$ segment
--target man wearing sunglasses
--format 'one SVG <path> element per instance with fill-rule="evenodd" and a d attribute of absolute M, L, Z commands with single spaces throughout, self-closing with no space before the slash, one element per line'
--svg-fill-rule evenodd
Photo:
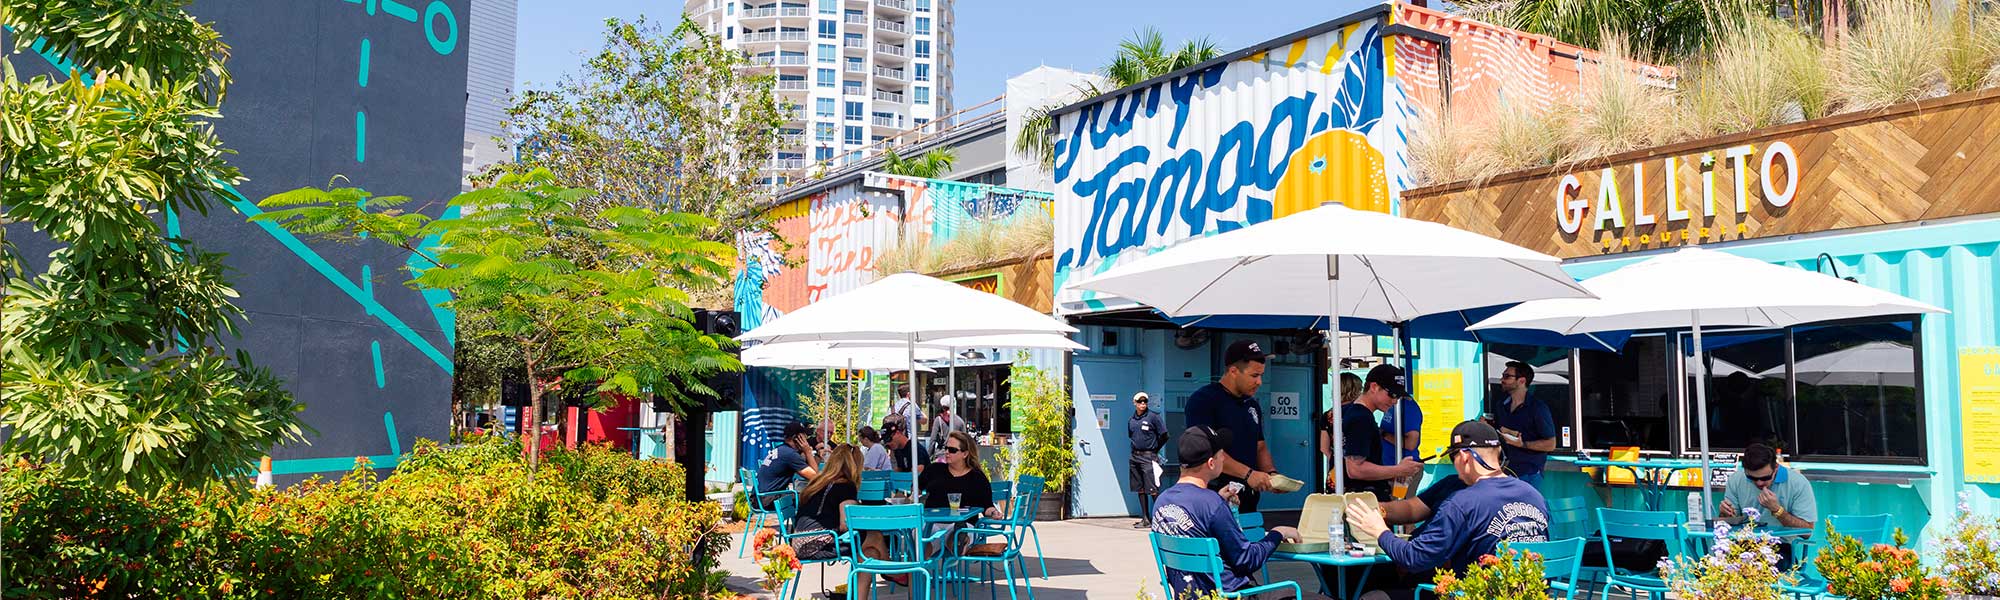
<path fill-rule="evenodd" d="M 1726 481 L 1722 502 L 1717 508 L 1717 517 L 1733 524 L 1741 524 L 1749 519 L 1753 510 L 1759 527 L 1768 528 L 1780 527 L 1806 529 L 1813 528 L 1817 516 L 1816 501 L 1810 482 L 1801 474 L 1785 466 L 1777 464 L 1777 452 L 1765 444 L 1751 444 L 1745 448 L 1740 458 L 1741 468 Z M 1780 570 L 1791 567 L 1789 542 L 1781 542 L 1778 551 Z"/>

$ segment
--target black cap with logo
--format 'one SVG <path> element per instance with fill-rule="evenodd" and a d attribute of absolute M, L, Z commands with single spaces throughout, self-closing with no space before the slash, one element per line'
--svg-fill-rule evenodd
<path fill-rule="evenodd" d="M 1183 465 L 1198 465 L 1207 461 L 1217 453 L 1227 449 L 1233 440 L 1233 437 L 1228 429 L 1209 426 L 1194 426 L 1186 429 L 1178 443 L 1178 451 L 1180 460 Z"/>
<path fill-rule="evenodd" d="M 1453 451 L 1469 448 L 1496 448 L 1502 445 L 1500 434 L 1491 426 L 1481 421 L 1475 420 L 1469 420 L 1459 424 L 1451 431 L 1449 450 Z"/>
<path fill-rule="evenodd" d="M 1227 366 L 1234 365 L 1247 361 L 1252 362 L 1263 363 L 1267 361 L 1269 356 L 1256 341 L 1244 339 L 1233 342 L 1225 349 L 1223 365 Z"/>
<path fill-rule="evenodd" d="M 1383 364 L 1374 367 L 1366 374 L 1365 383 L 1378 385 L 1395 398 L 1403 398 L 1408 396 L 1405 374 L 1401 368 L 1388 364 Z"/>

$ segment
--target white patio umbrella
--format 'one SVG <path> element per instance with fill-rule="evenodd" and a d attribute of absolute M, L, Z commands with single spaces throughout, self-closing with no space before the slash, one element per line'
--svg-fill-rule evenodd
<path fill-rule="evenodd" d="M 837 348 L 829 342 L 795 342 L 783 344 L 759 344 L 742 350 L 741 360 L 747 366 L 799 370 L 852 369 L 894 371 L 908 368 L 905 352 L 895 348 L 878 347 L 870 348 Z M 925 348 L 917 353 L 922 361 L 944 357 L 944 351 Z M 850 405 L 857 403 L 854 388 L 848 387 L 848 401 Z M 850 434 L 857 429 L 856 419 L 851 416 L 848 429 Z M 934 372 L 930 368 L 918 364 L 916 372 Z M 829 416 L 822 411 L 821 422 Z"/>
<path fill-rule="evenodd" d="M 1813 322 L 1898 314 L 1943 313 L 1943 309 L 1898 295 L 1811 271 L 1779 266 L 1697 247 L 1689 247 L 1629 265 L 1582 282 L 1595 295 L 1595 299 L 1554 299 L 1526 302 L 1473 325 L 1471 329 L 1506 328 L 1542 329 L 1567 334 L 1594 331 L 1691 328 L 1695 357 L 1703 354 L 1702 327 L 1715 326 L 1779 328 Z M 1709 435 L 1705 385 L 1695 385 L 1700 435 L 1704 507 L 1709 499 Z M 1695 381 L 1706 382 L 1701 361 L 1695 361 Z"/>
<path fill-rule="evenodd" d="M 951 359 L 947 374 L 950 399 L 957 400 L 956 371 L 958 354 L 961 348 L 1053 349 L 1071 352 L 1089 350 L 1087 346 L 1076 342 L 1065 336 L 1050 334 L 1002 334 L 943 339 L 918 343 L 919 348 L 945 349 Z M 883 344 L 897 345 L 891 342 L 834 342 L 833 347 L 878 347 Z M 997 408 L 989 424 L 989 433 L 997 429 Z"/>
<path fill-rule="evenodd" d="M 1874 386 L 1878 396 L 1878 423 L 1884 424 L 1881 430 L 1882 445 L 1887 447 L 1886 386 L 1913 387 L 1916 383 L 1915 361 L 1911 359 L 1914 351 L 1910 346 L 1895 342 L 1875 341 L 1799 360 L 1793 365 L 1797 382 L 1815 386 L 1832 385 Z M 1783 377 L 1785 367 L 1781 365 L 1764 372 L 1766 376 Z M 1843 406 L 1843 435 L 1849 435 L 1849 411 Z"/>
<path fill-rule="evenodd" d="M 1359 317 L 1400 324 L 1425 315 L 1546 298 L 1587 297 L 1588 293 L 1560 269 L 1557 258 L 1495 239 L 1440 224 L 1351 209 L 1330 202 L 1317 208 L 1205 238 L 1190 240 L 1075 283 L 1073 287 L 1109 293 L 1154 307 L 1172 318 L 1199 315 L 1265 315 Z M 1338 318 L 1327 319 L 1330 363 L 1339 366 Z M 1332 461 L 1337 492 L 1344 492 L 1344 453 Z M 1343 415 L 1335 410 L 1334 451 L 1341 454 Z M 1401 430 L 1400 401 L 1394 419 Z"/>
<path fill-rule="evenodd" d="M 1530 385 L 1560 385 L 1570 383 L 1567 374 L 1569 370 L 1567 358 L 1557 360 L 1546 365 L 1534 367 L 1534 377 Z M 1506 361 L 1494 360 L 1486 360 L 1487 368 L 1487 378 L 1489 383 L 1498 383 L 1506 369 Z"/>
<path fill-rule="evenodd" d="M 1057 319 L 995 295 L 915 273 L 900 273 L 807 305 L 739 336 L 737 340 L 776 343 L 807 341 L 879 341 L 902 342 L 905 346 L 907 367 L 915 370 L 918 343 L 970 336 L 1018 334 L 1044 334 L 1067 335 L 1078 330 Z M 914 439 L 909 449 L 913 464 L 918 459 Z M 917 390 L 914 376 L 910 387 L 913 397 Z M 912 494 L 918 492 L 913 479 Z M 923 418 L 920 402 L 919 419 Z"/>

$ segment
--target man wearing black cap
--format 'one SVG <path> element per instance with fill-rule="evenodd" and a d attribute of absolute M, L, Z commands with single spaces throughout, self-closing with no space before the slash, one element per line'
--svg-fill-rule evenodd
<path fill-rule="evenodd" d="M 888 447 L 895 472 L 910 472 L 920 475 L 925 464 L 931 461 L 930 453 L 924 444 L 917 444 L 917 455 L 914 461 L 908 448 L 914 442 L 909 436 L 909 424 L 899 419 L 890 419 L 883 425 L 884 445 Z"/>
<path fill-rule="evenodd" d="M 1402 369 L 1385 363 L 1371 369 L 1365 379 L 1365 390 L 1356 401 L 1342 407 L 1342 446 L 1344 450 L 1345 486 L 1347 492 L 1365 491 L 1374 493 L 1380 501 L 1391 500 L 1391 480 L 1411 477 L 1421 471 L 1422 463 L 1404 456 L 1392 466 L 1384 465 L 1395 458 L 1385 458 L 1382 431 L 1374 418 L 1374 412 L 1392 410 L 1397 399 L 1406 395 Z"/>
<path fill-rule="evenodd" d="M 757 489 L 760 494 L 779 491 L 789 487 L 794 475 L 810 479 L 816 476 L 814 453 L 810 443 L 810 429 L 802 423 L 792 422 L 785 426 L 781 444 L 769 452 L 759 465 L 757 473 Z M 767 497 L 762 508 L 768 509 L 771 501 Z"/>
<path fill-rule="evenodd" d="M 1264 439 L 1261 408 L 1255 394 L 1261 386 L 1268 356 L 1255 341 L 1238 340 L 1227 347 L 1224 353 L 1224 373 L 1218 381 L 1200 388 L 1188 397 L 1184 410 L 1185 420 L 1188 427 L 1205 426 L 1233 432 L 1232 442 L 1219 474 L 1210 484 L 1217 490 L 1232 483 L 1243 483 L 1249 487 L 1237 496 L 1242 513 L 1255 512 L 1261 492 L 1271 490 L 1270 475 L 1277 469 Z"/>
<path fill-rule="evenodd" d="M 1533 487 L 1506 474 L 1503 468 L 1501 435 L 1494 428 L 1479 421 L 1465 421 L 1451 431 L 1451 444 L 1447 451 L 1459 479 L 1469 486 L 1444 500 L 1421 531 L 1407 541 L 1390 533 L 1381 513 L 1350 503 L 1346 516 L 1358 535 L 1376 539 L 1383 550 L 1404 573 L 1415 573 L 1443 567 L 1460 574 L 1483 555 L 1492 554 L 1501 542 L 1547 542 L 1548 511 L 1542 495 Z M 1362 598 L 1408 598 L 1404 589 L 1372 592 Z"/>
<path fill-rule="evenodd" d="M 1153 514 L 1153 532 L 1175 536 L 1216 539 L 1225 568 L 1221 582 L 1212 581 L 1207 575 L 1168 569 L 1166 574 L 1175 599 L 1217 590 L 1233 591 L 1252 585 L 1251 576 L 1261 569 L 1280 542 L 1299 540 L 1297 529 L 1281 526 L 1273 527 L 1259 540 L 1247 540 L 1224 498 L 1208 486 L 1232 462 L 1226 449 L 1234 445 L 1230 430 L 1206 426 L 1188 427 L 1180 438 L 1178 453 L 1182 466 L 1181 475 L 1175 485 L 1162 492 Z"/>

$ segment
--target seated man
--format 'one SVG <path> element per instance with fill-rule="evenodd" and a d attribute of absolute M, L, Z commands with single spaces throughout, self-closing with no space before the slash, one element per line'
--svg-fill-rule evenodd
<path fill-rule="evenodd" d="M 1741 524 L 1748 520 L 1750 511 L 1754 509 L 1758 526 L 1766 529 L 1778 527 L 1812 529 L 1817 518 L 1816 501 L 1810 482 L 1800 473 L 1776 463 L 1777 457 L 1775 450 L 1765 444 L 1751 444 L 1741 454 L 1739 471 L 1728 479 L 1721 502 L 1717 509 L 1717 516 L 1730 524 Z M 1780 557 L 1780 569 L 1789 568 L 1791 561 L 1790 543 L 1781 542 L 1777 549 Z"/>
<path fill-rule="evenodd" d="M 1461 573 L 1481 556 L 1494 553 L 1500 542 L 1547 541 L 1548 514 L 1545 501 L 1535 488 L 1506 474 L 1502 467 L 1502 441 L 1496 429 L 1477 421 L 1466 421 L 1452 429 L 1448 451 L 1458 478 L 1468 486 L 1442 501 L 1423 529 L 1407 541 L 1390 533 L 1381 513 L 1350 504 L 1346 514 L 1357 533 L 1377 540 L 1385 554 L 1403 571 L 1414 573 L 1441 567 Z M 1407 598 L 1409 590 L 1377 590 L 1363 598 Z"/>
<path fill-rule="evenodd" d="M 786 425 L 781 444 L 769 452 L 758 466 L 756 491 L 761 494 L 779 491 L 790 487 L 794 476 L 810 479 L 817 476 L 815 453 L 810 442 L 810 428 L 800 423 L 794 422 Z M 759 508 L 769 510 L 776 497 L 760 497 Z"/>
<path fill-rule="evenodd" d="M 893 465 L 893 470 L 897 472 L 911 472 L 921 476 L 926 464 L 931 463 L 931 452 L 921 443 L 916 443 L 909 437 L 910 433 L 906 422 L 893 419 L 885 423 L 882 433 Z M 912 458 L 910 447 L 914 442 L 916 446 L 916 456 Z"/>
<path fill-rule="evenodd" d="M 1226 449 L 1233 440 L 1228 430 L 1205 426 L 1189 427 L 1180 439 L 1178 451 L 1183 467 L 1177 483 L 1160 494 L 1152 518 L 1152 531 L 1176 536 L 1217 539 L 1225 568 L 1221 582 L 1210 581 L 1208 576 L 1168 569 L 1168 583 L 1175 599 L 1217 590 L 1237 590 L 1254 585 L 1251 577 L 1262 567 L 1281 541 L 1298 539 L 1297 529 L 1281 526 L 1271 528 L 1262 539 L 1251 541 L 1246 539 L 1225 498 L 1208 488 L 1209 482 L 1219 476 L 1227 460 Z"/>

